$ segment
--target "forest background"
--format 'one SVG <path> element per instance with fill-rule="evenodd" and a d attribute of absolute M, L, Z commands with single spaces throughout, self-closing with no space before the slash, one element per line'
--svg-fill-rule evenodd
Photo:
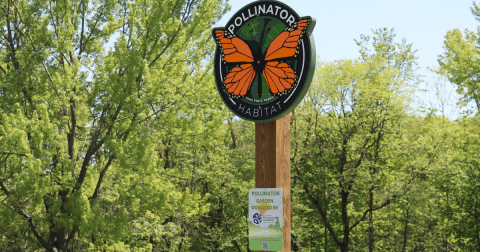
<path fill-rule="evenodd" d="M 1 0 L 0 5 L 0 232 L 0 250 L 5 251 L 248 251 L 247 191 L 254 186 L 254 124 L 234 117 L 223 105 L 214 87 L 211 61 L 215 47 L 210 30 L 229 8 L 224 0 L 53 1 Z M 415 48 L 404 39 L 396 39 L 394 29 L 380 28 L 357 38 L 359 58 L 318 62 L 313 83 L 303 102 L 292 112 L 291 127 L 292 225 L 292 251 L 480 251 L 480 128 L 478 114 L 480 106 L 480 86 L 477 75 L 480 71 L 480 32 L 454 29 L 445 34 L 443 50 L 433 71 L 443 81 L 429 82 L 429 87 L 438 91 L 436 106 L 415 106 L 415 94 L 426 82 L 418 72 L 418 59 Z M 442 113 L 448 100 L 441 90 L 445 82 L 453 84 L 460 98 L 458 104 L 463 111 L 453 120 Z M 472 23 L 480 19 L 480 7 L 472 2 Z M 112 46 L 106 46 L 112 37 L 116 38 Z"/>

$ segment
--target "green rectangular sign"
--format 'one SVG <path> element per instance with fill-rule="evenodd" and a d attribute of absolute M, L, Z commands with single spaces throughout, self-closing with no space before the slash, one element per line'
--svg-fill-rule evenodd
<path fill-rule="evenodd" d="M 282 251 L 283 247 L 283 190 L 280 188 L 254 188 L 249 190 L 249 246 L 250 250 L 273 251 Z"/>

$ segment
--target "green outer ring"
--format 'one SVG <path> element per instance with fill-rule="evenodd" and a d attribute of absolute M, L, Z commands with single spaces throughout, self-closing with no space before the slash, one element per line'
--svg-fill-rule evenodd
<path fill-rule="evenodd" d="M 310 60 L 309 69 L 306 70 L 306 76 L 303 88 L 299 92 L 295 99 L 289 107 L 282 112 L 275 116 L 271 118 L 262 120 L 252 120 L 244 117 L 238 114 L 231 108 L 227 104 L 224 98 L 221 94 L 222 90 L 219 89 L 219 85 L 215 84 L 217 90 L 221 98 L 225 105 L 234 115 L 251 122 L 260 123 L 269 122 L 277 120 L 285 116 L 298 106 L 299 103 L 301 102 L 308 91 L 315 71 L 316 63 L 316 51 L 315 44 L 312 32 L 316 24 L 316 19 L 312 17 L 308 16 L 300 16 L 300 19 L 305 18 L 310 18 L 311 22 L 306 31 L 308 35 L 308 40 L 310 48 Z M 234 17 L 239 13 L 247 6 L 252 4 L 256 2 L 271 1 L 273 0 L 260 0 L 248 4 L 235 13 L 232 17 Z M 219 52 L 219 46 L 215 41 L 216 48 L 215 52 L 214 63 L 215 65 L 216 57 Z M 286 6 L 292 10 L 298 15 L 298 14 L 294 9 L 287 5 L 279 1 L 275 1 L 280 4 Z M 212 34 L 215 39 L 214 30 L 225 29 L 225 27 L 216 27 L 212 30 Z M 216 78 L 218 69 L 214 67 L 215 82 L 217 82 Z M 228 24 L 231 19 L 227 22 Z"/>

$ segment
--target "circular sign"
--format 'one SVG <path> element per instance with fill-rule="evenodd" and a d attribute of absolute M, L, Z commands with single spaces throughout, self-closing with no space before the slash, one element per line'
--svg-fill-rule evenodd
<path fill-rule="evenodd" d="M 315 67 L 315 50 L 313 38 L 311 33 L 315 25 L 315 19 L 308 17 L 301 17 L 290 7 L 278 1 L 265 0 L 267 1 L 257 1 L 247 5 L 237 12 L 228 22 L 226 27 L 214 28 L 213 35 L 217 43 L 217 48 L 215 56 L 215 76 L 217 88 L 224 102 L 230 110 L 243 119 L 255 122 L 266 122 L 278 119 L 289 113 L 303 98 L 309 87 Z"/>

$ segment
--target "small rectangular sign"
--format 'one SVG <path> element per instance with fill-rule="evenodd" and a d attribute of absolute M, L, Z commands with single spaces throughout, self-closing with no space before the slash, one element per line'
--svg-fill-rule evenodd
<path fill-rule="evenodd" d="M 249 190 L 249 246 L 250 250 L 273 251 L 282 251 L 283 247 L 283 190 L 280 188 L 253 188 Z"/>

